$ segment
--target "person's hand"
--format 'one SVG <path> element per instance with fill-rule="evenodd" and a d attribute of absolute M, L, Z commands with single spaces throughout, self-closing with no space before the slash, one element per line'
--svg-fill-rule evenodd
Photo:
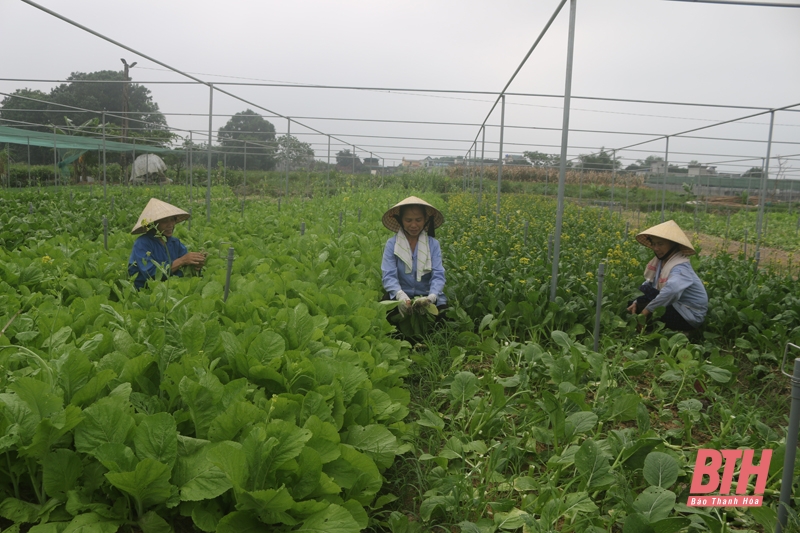
<path fill-rule="evenodd" d="M 192 266 L 198 270 L 202 268 L 205 265 L 206 257 L 203 253 L 195 252 L 189 252 L 183 256 L 176 261 L 180 261 L 179 266 Z"/>
<path fill-rule="evenodd" d="M 399 302 L 398 309 L 402 317 L 411 310 L 411 301 L 404 291 L 401 290 L 396 293 L 395 298 Z"/>
<path fill-rule="evenodd" d="M 421 297 L 416 299 L 413 303 L 413 308 L 415 312 L 420 313 L 424 312 L 427 307 L 430 303 L 429 299 L 426 297 Z"/>
<path fill-rule="evenodd" d="M 628 311 L 632 314 L 637 314 L 637 303 L 635 300 L 628 308 L 627 306 L 627 311 Z"/>
<path fill-rule="evenodd" d="M 432 304 L 435 305 L 438 299 L 438 298 L 437 294 L 433 293 L 432 293 L 427 296 L 428 301 Z"/>

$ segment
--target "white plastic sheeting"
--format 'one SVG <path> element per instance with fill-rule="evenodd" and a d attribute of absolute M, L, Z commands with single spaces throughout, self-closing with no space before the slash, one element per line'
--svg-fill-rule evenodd
<path fill-rule="evenodd" d="M 164 173 L 168 167 L 161 158 L 154 154 L 144 154 L 137 157 L 133 163 L 130 178 L 131 182 L 158 181 L 166 180 Z"/>

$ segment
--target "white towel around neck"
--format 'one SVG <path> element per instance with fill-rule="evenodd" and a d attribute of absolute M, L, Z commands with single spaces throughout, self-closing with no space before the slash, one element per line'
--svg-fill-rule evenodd
<path fill-rule="evenodd" d="M 417 271 L 416 278 L 419 283 L 424 275 L 432 271 L 432 264 L 430 252 L 429 241 L 427 231 L 423 230 L 419 235 L 416 247 L 417 253 Z M 403 230 L 401 229 L 397 232 L 397 236 L 394 249 L 394 254 L 405 264 L 405 273 L 408 274 L 412 272 L 412 267 L 413 255 L 410 244 Z"/>

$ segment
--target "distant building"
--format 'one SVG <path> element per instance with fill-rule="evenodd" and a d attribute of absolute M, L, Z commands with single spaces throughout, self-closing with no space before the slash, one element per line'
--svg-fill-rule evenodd
<path fill-rule="evenodd" d="M 713 176 L 717 175 L 716 166 L 709 166 L 698 164 L 688 164 L 688 176 Z"/>
<path fill-rule="evenodd" d="M 429 156 L 421 160 L 409 160 L 402 158 L 401 166 L 407 168 L 413 169 L 418 168 L 427 168 L 433 166 L 433 159 Z"/>
<path fill-rule="evenodd" d="M 367 157 L 363 159 L 363 165 L 371 168 L 380 167 L 380 160 L 381 159 L 372 157 L 373 158 Z"/>
<path fill-rule="evenodd" d="M 516 155 L 506 154 L 503 160 L 503 165 L 519 165 L 530 166 L 531 164 L 526 157 L 520 155 Z"/>
<path fill-rule="evenodd" d="M 650 169 L 650 173 L 655 174 L 664 174 L 666 167 L 666 161 L 655 161 L 651 162 Z"/>

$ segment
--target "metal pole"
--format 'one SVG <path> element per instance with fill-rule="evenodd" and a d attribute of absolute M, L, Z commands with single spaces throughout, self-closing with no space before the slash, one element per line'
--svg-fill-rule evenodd
<path fill-rule="evenodd" d="M 304 221 L 301 221 L 300 230 L 300 235 L 303 236 L 305 232 L 306 227 Z"/>
<path fill-rule="evenodd" d="M 360 224 L 361 220 L 362 208 L 359 208 L 358 211 L 358 221 Z"/>
<path fill-rule="evenodd" d="M 108 249 L 108 221 L 107 216 L 104 215 L 102 221 L 104 237 L 104 247 L 107 252 Z"/>
<path fill-rule="evenodd" d="M 54 178 L 57 189 L 59 184 L 58 175 L 58 165 L 57 150 L 56 131 L 56 127 L 54 124 L 53 128 L 53 132 L 54 138 L 53 136 L 54 162 Z"/>
<path fill-rule="evenodd" d="M 132 167 L 135 166 L 136 154 L 136 140 L 134 137 L 133 142 L 133 162 Z M 128 184 L 130 187 L 131 183 L 130 179 L 127 179 Z M 126 179 L 125 176 L 122 176 L 122 180 Z M 191 189 L 190 191 L 190 198 L 191 196 Z M 123 185 L 124 185 L 124 181 L 123 181 Z"/>
<path fill-rule="evenodd" d="M 759 208 L 757 222 L 757 243 L 756 250 L 760 250 L 761 238 L 762 223 L 764 215 L 766 190 L 769 171 L 769 165 L 771 154 L 771 148 L 773 133 L 774 119 L 775 111 L 770 111 L 770 123 L 766 157 L 764 163 L 764 171 L 762 174 L 762 178 L 759 202 Z"/>
<path fill-rule="evenodd" d="M 243 174 L 243 196 L 246 196 L 246 189 L 247 185 L 246 181 L 247 177 L 247 142 L 245 139 L 244 144 L 244 151 Z"/>
<path fill-rule="evenodd" d="M 479 205 L 479 210 L 482 204 L 483 184 L 483 172 L 484 160 L 485 138 L 485 124 L 482 128 L 481 153 L 480 171 L 479 192 L 478 207 Z"/>
<path fill-rule="evenodd" d="M 573 61 L 575 29 L 576 9 L 577 0 L 570 0 L 570 11 L 568 45 L 563 113 L 562 134 L 560 161 L 558 193 L 558 203 L 556 221 L 554 249 L 554 257 L 552 263 L 552 268 L 550 292 L 550 302 L 555 300 L 558 281 L 558 270 L 560 255 L 560 244 L 563 219 L 567 155 L 569 128 L 569 118 Z"/>
<path fill-rule="evenodd" d="M 192 200 L 193 175 L 193 154 L 192 150 L 193 140 L 192 132 L 190 131 L 189 159 L 189 178 L 188 182 L 189 186 L 189 195 L 190 203 Z M 134 153 L 134 161 L 135 159 L 135 151 Z"/>
<path fill-rule="evenodd" d="M 352 149 L 353 149 L 352 156 L 352 173 L 355 174 L 356 158 L 355 147 L 353 144 Z"/>
<path fill-rule="evenodd" d="M 800 349 L 797 345 L 789 343 L 786 346 L 781 370 L 783 374 L 790 378 L 792 386 L 789 425 L 786 435 L 786 448 L 778 509 L 778 522 L 775 529 L 775 533 L 781 533 L 787 522 L 789 508 L 791 504 L 792 487 L 794 480 L 794 470 L 798 441 L 798 433 L 800 429 L 800 358 L 795 358 L 793 374 L 789 375 L 783 369 L 790 348 Z"/>
<path fill-rule="evenodd" d="M 665 207 L 666 187 L 668 170 L 669 144 L 669 136 L 666 137 L 665 160 L 665 165 L 664 174 L 662 182 L 662 201 L 661 220 L 662 224 L 665 220 Z"/>
<path fill-rule="evenodd" d="M 27 163 L 28 183 L 28 187 L 32 186 L 31 185 L 31 177 L 30 156 L 30 139 L 28 136 L 27 141 Z"/>
<path fill-rule="evenodd" d="M 6 145 L 7 159 L 7 163 L 6 167 L 7 173 L 7 187 L 9 188 L 11 187 L 10 174 L 10 167 L 11 163 L 10 158 L 10 145 L 8 142 Z"/>
<path fill-rule="evenodd" d="M 189 217 L 187 223 L 187 227 L 188 231 L 191 231 L 191 225 L 192 221 L 193 209 L 191 206 L 189 209 Z"/>
<path fill-rule="evenodd" d="M 206 202 L 206 218 L 207 222 L 210 222 L 211 216 L 211 176 L 212 154 L 212 140 L 213 118 L 213 84 L 209 84 L 209 116 L 207 158 L 207 179 Z"/>
<path fill-rule="evenodd" d="M 609 212 L 613 215 L 614 196 L 614 192 L 616 173 L 616 152 L 615 148 L 612 152 L 612 174 L 611 197 L 611 203 L 609 207 Z"/>
<path fill-rule="evenodd" d="M 291 135 L 290 134 L 291 123 L 291 119 L 287 117 L 287 134 L 286 143 L 284 156 L 285 162 L 285 196 L 289 197 L 288 196 L 289 192 L 289 159 Z"/>
<path fill-rule="evenodd" d="M 102 151 L 103 149 L 102 158 L 103 178 L 103 182 L 104 200 L 107 199 L 107 184 L 106 161 L 106 130 L 105 109 L 102 113 Z"/>
<path fill-rule="evenodd" d="M 598 267 L 597 279 L 598 285 L 596 307 L 596 314 L 594 328 L 594 335 L 593 350 L 598 353 L 599 343 L 600 325 L 602 305 L 603 284 L 605 264 L 601 262 Z"/>
<path fill-rule="evenodd" d="M 501 97 L 501 113 L 500 136 L 499 148 L 498 165 L 497 194 L 497 200 L 495 222 L 496 226 L 499 220 L 501 197 L 501 184 L 502 180 L 503 158 L 504 123 L 505 107 L 505 93 Z"/>
<path fill-rule="evenodd" d="M 228 251 L 227 260 L 227 264 L 226 281 L 225 283 L 223 300 L 226 303 L 229 292 L 230 284 L 232 269 L 234 258 L 234 248 L 231 246 Z"/>
<path fill-rule="evenodd" d="M 747 257 L 747 253 L 748 235 L 748 231 L 746 228 L 744 231 L 744 254 L 745 260 Z"/>
<path fill-rule="evenodd" d="M 330 147 L 331 139 L 329 134 L 328 136 L 328 140 L 327 163 L 327 168 L 326 187 L 327 191 L 326 192 L 326 196 L 330 196 Z"/>

